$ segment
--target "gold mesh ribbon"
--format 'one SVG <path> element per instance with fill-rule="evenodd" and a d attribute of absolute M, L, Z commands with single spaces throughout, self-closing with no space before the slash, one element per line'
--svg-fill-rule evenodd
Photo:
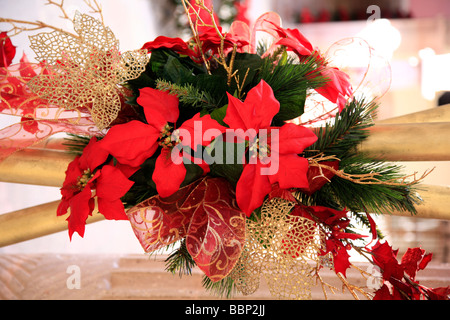
<path fill-rule="evenodd" d="M 237 289 L 244 295 L 249 295 L 255 292 L 259 287 L 261 275 L 265 278 L 272 296 L 278 299 L 293 299 L 304 300 L 311 299 L 311 288 L 314 284 L 315 267 L 320 263 L 319 252 L 323 249 L 325 236 L 313 221 L 302 217 L 290 216 L 290 212 L 295 203 L 277 198 L 264 202 L 261 211 L 261 216 L 257 221 L 247 220 L 246 229 L 246 244 L 242 253 L 240 259 L 230 275 L 234 281 Z"/>
<path fill-rule="evenodd" d="M 37 60 L 45 64 L 49 74 L 44 74 L 34 77 L 28 84 L 32 91 L 52 104 L 61 106 L 68 110 L 87 109 L 91 114 L 93 120 L 99 129 L 103 129 L 107 127 L 116 119 L 121 108 L 120 89 L 119 85 L 129 80 L 137 78 L 145 70 L 149 57 L 146 50 L 130 51 L 120 55 L 119 48 L 119 43 L 110 29 L 94 18 L 77 12 L 73 22 L 78 37 L 63 31 L 54 31 L 50 33 L 43 33 L 30 37 L 31 43 L 30 47 L 35 51 Z"/>

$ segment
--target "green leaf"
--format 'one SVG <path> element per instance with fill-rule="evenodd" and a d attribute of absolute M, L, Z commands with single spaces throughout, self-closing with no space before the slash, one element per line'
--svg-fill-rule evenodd
<path fill-rule="evenodd" d="M 212 119 L 216 120 L 217 122 L 223 126 L 227 126 L 226 125 L 223 121 L 224 117 L 225 118 L 228 106 L 228 105 L 223 106 L 223 107 L 213 110 L 210 115 Z"/>
<path fill-rule="evenodd" d="M 316 88 L 322 85 L 325 80 L 320 74 L 318 67 L 317 57 L 311 56 L 301 63 L 296 63 L 291 59 L 287 59 L 287 63 L 276 63 L 275 66 L 271 57 L 266 58 L 257 79 L 266 81 L 270 85 L 274 93 L 275 98 L 280 102 L 280 110 L 273 120 L 273 125 L 279 126 L 283 125 L 285 121 L 300 117 L 304 112 L 304 107 L 308 90 Z M 282 62 L 286 59 L 285 55 L 281 55 Z"/>
<path fill-rule="evenodd" d="M 235 143 L 227 142 L 222 139 L 218 139 L 216 138 L 210 146 L 206 150 L 206 154 L 205 161 L 210 164 L 210 175 L 218 177 L 222 177 L 226 179 L 234 185 L 236 185 L 243 171 L 243 158 L 246 151 L 246 143 Z M 207 157 L 209 154 L 210 158 Z"/>
<path fill-rule="evenodd" d="M 191 71 L 184 66 L 182 64 L 179 59 L 176 58 L 172 56 L 168 56 L 167 62 L 164 66 L 163 71 L 163 78 L 171 82 L 176 83 L 181 83 L 185 82 L 188 78 L 192 77 L 192 71 Z"/>

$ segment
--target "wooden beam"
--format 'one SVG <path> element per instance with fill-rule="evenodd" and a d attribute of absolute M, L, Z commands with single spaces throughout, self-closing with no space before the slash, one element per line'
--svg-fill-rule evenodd
<path fill-rule="evenodd" d="M 438 219 L 446 220 L 450 220 L 450 187 L 430 185 L 419 185 L 419 196 L 424 200 L 420 205 L 416 206 L 417 211 L 417 215 L 411 215 L 411 213 L 402 211 L 387 212 L 384 214 L 391 214 L 397 216 L 405 216 L 421 218 Z"/>
<path fill-rule="evenodd" d="M 360 150 L 375 158 L 390 161 L 450 161 L 450 122 L 435 122 L 431 123 L 378 124 L 370 129 L 370 137 L 361 145 Z M 61 187 L 65 177 L 65 172 L 69 163 L 73 160 L 74 156 L 58 149 L 38 149 L 21 150 L 0 163 L 0 181 L 7 182 Z M 53 141 L 54 146 L 59 146 L 58 141 Z"/>
<path fill-rule="evenodd" d="M 65 177 L 65 172 L 69 163 L 74 159 L 74 155 L 62 151 L 49 149 L 26 149 L 13 154 L 0 163 L 0 181 L 5 182 L 47 186 L 57 187 L 61 187 Z"/>
<path fill-rule="evenodd" d="M 390 161 L 450 161 L 450 122 L 432 122 L 430 123 L 414 123 L 392 124 L 377 124 L 370 129 L 370 134 L 367 140 L 360 146 L 360 150 L 375 158 Z"/>
<path fill-rule="evenodd" d="M 450 104 L 445 105 L 422 111 L 412 113 L 387 119 L 377 121 L 377 124 L 389 124 L 412 123 L 440 122 L 450 122 Z"/>
<path fill-rule="evenodd" d="M 58 217 L 56 214 L 59 201 L 48 203 L 25 209 L 0 215 L 0 247 L 6 246 L 63 231 L 67 230 L 67 215 Z M 88 218 L 87 223 L 91 223 L 104 220 L 103 215 L 98 214 L 95 210 L 92 216 Z"/>
<path fill-rule="evenodd" d="M 0 215 L 0 247 L 6 246 L 25 241 L 62 231 L 67 230 L 67 216 L 59 217 L 56 216 L 56 211 L 59 204 L 59 201 L 49 203 L 5 214 Z M 450 212 L 449 208 L 450 200 L 450 188 L 446 187 L 427 185 L 422 185 L 420 195 L 424 201 L 422 205 L 417 206 L 417 215 L 413 216 L 407 212 L 384 212 L 388 215 L 403 216 L 434 219 L 450 220 Z M 92 223 L 104 220 L 104 217 L 95 210 L 92 216 L 88 218 L 87 223 Z"/>

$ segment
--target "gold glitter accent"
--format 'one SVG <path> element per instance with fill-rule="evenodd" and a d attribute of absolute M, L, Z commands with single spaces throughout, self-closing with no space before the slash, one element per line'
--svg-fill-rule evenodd
<path fill-rule="evenodd" d="M 294 207 L 294 203 L 281 199 L 276 198 L 264 202 L 261 211 L 261 216 L 257 221 L 247 220 L 246 229 L 246 244 L 239 261 L 230 275 L 235 282 L 236 287 L 243 295 L 249 295 L 255 292 L 259 287 L 260 277 L 264 276 L 272 296 L 279 299 L 295 299 L 302 300 L 311 299 L 311 287 L 315 282 L 315 269 L 320 259 L 318 254 L 324 247 L 325 236 L 313 221 L 305 218 L 290 215 L 290 211 Z"/>
<path fill-rule="evenodd" d="M 138 77 L 145 70 L 149 57 L 146 50 L 128 51 L 120 55 L 119 48 L 119 43 L 110 29 L 94 18 L 77 12 L 73 22 L 77 37 L 64 31 L 54 31 L 50 33 L 43 33 L 30 37 L 31 47 L 36 54 L 38 61 L 44 63 L 49 74 L 44 74 L 33 78 L 28 84 L 32 91 L 51 104 L 57 105 L 69 110 L 88 110 L 98 128 L 103 129 L 109 126 L 111 122 L 115 120 L 121 108 L 120 89 L 120 84 Z"/>

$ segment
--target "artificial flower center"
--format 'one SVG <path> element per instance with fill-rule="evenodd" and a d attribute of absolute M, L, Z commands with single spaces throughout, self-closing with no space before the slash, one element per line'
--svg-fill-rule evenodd
<path fill-rule="evenodd" d="M 253 158 L 259 157 L 260 160 L 262 160 L 269 156 L 270 156 L 270 147 L 266 142 L 264 143 L 260 143 L 260 140 L 261 139 L 257 138 L 249 145 L 250 157 Z"/>
<path fill-rule="evenodd" d="M 170 127 L 167 123 L 159 135 L 159 139 L 158 144 L 162 147 L 167 149 L 175 146 L 181 141 L 179 137 L 179 131 L 177 130 L 172 131 L 174 127 Z"/>
<path fill-rule="evenodd" d="M 81 190 L 83 190 L 86 186 L 88 182 L 92 179 L 94 175 L 92 173 L 90 169 L 86 169 L 80 177 L 78 177 L 77 183 L 77 187 Z"/>

